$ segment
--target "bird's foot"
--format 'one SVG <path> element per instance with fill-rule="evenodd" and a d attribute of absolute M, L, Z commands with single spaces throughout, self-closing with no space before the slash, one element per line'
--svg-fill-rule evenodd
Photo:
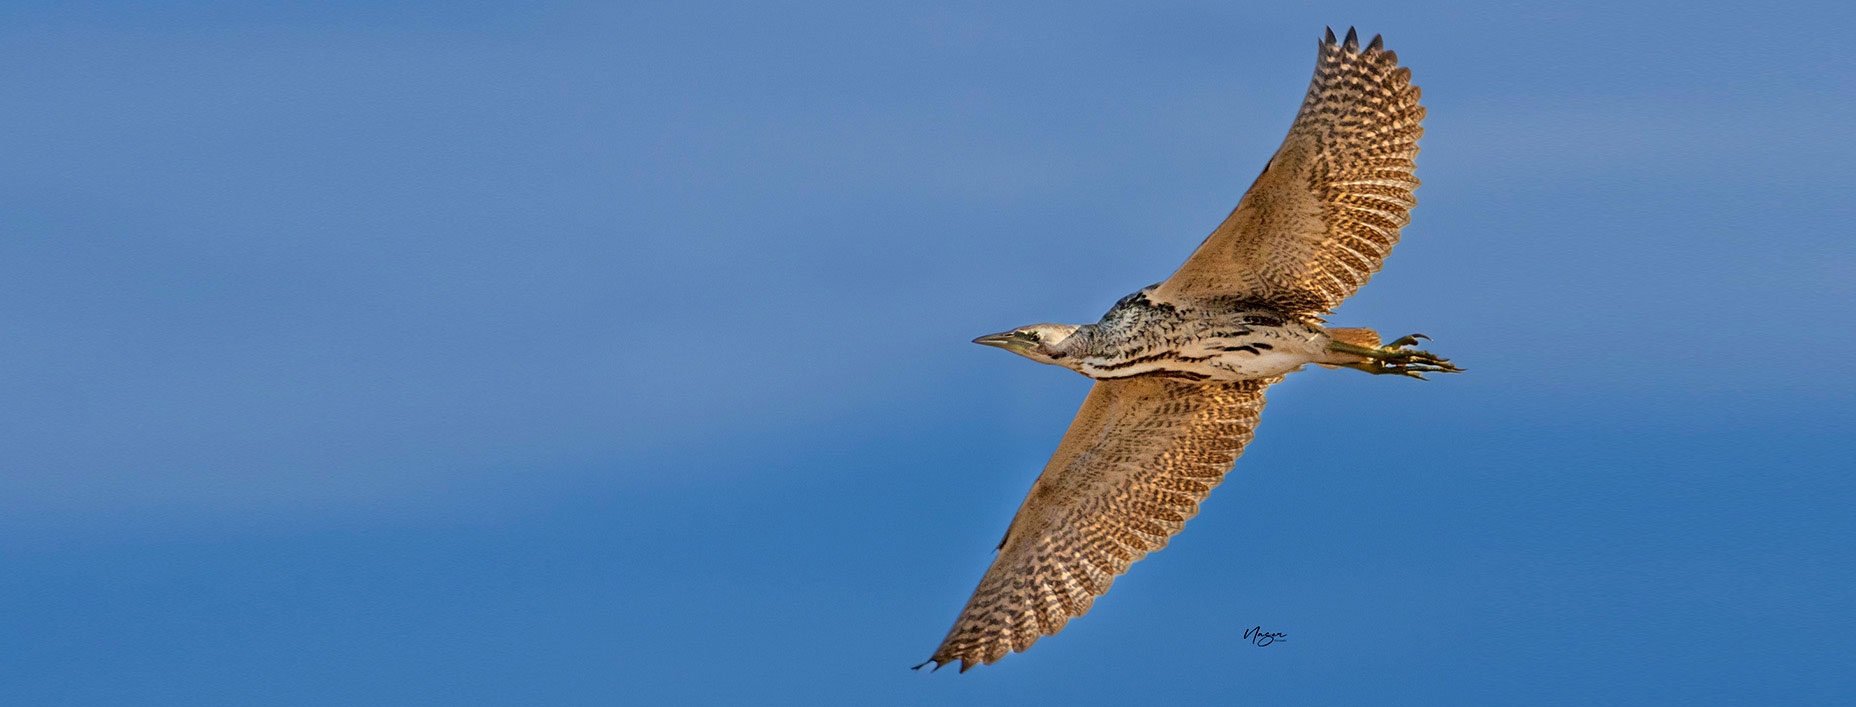
<path fill-rule="evenodd" d="M 1425 380 L 1423 373 L 1457 373 L 1463 371 L 1448 360 L 1426 351 L 1409 348 L 1421 340 L 1429 340 L 1428 335 L 1412 334 L 1397 339 L 1378 348 L 1358 346 L 1336 342 L 1329 347 L 1333 350 L 1366 358 L 1364 362 L 1344 363 L 1340 365 L 1378 375 L 1400 375 Z"/>

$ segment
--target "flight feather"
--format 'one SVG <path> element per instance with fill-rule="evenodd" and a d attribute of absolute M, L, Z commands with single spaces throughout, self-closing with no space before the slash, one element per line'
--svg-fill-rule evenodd
<path fill-rule="evenodd" d="M 1252 437 L 1264 403 L 1264 389 L 1279 378 L 1207 384 L 1150 376 L 1096 382 L 1060 445 L 1018 511 L 991 567 L 930 662 L 939 665 L 958 660 L 963 671 L 975 664 L 989 664 L 1061 630 L 1070 619 L 1082 615 L 1132 563 L 1165 546 L 1220 481 Z"/>
<path fill-rule="evenodd" d="M 1237 295 L 1292 311 L 1321 315 L 1342 302 L 1378 271 L 1408 221 L 1418 183 L 1413 171 L 1425 110 L 1419 105 L 1420 91 L 1377 35 L 1364 50 L 1350 31 L 1346 41 L 1336 42 L 1331 32 L 1319 46 L 1317 66 L 1307 93 L 1287 138 L 1231 214 L 1154 294 L 1161 300 Z"/>

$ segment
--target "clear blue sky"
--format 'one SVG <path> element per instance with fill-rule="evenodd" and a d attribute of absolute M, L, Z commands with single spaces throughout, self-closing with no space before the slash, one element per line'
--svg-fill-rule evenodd
<path fill-rule="evenodd" d="M 892 704 L 1844 702 L 1856 700 L 1856 465 L 1851 462 L 1856 253 L 1851 244 L 1856 80 L 1849 5 L 1704 2 L 1638 3 L 1032 5 L 305 3 L 6 3 L 0 15 L 0 548 L 0 702 L 8 704 Z M 934 648 L 990 559 L 994 543 L 1088 387 L 1081 377 L 967 343 L 972 336 L 1034 321 L 1092 321 L 1119 296 L 1165 276 L 1230 208 L 1281 138 L 1308 79 L 1323 26 L 1385 34 L 1423 87 L 1429 112 L 1416 219 L 1383 272 L 1334 322 L 1426 334 L 1471 373 L 1428 383 L 1314 369 L 1275 388 L 1257 442 L 1187 530 L 1055 639 L 965 676 L 909 672 Z M 1259 624 L 1289 640 L 1259 649 L 1241 638 Z"/>

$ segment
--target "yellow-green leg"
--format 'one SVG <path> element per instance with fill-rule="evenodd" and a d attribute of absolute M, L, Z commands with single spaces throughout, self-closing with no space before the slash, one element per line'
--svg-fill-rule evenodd
<path fill-rule="evenodd" d="M 1377 375 L 1393 374 L 1407 376 L 1424 380 L 1422 373 L 1431 372 L 1455 373 L 1463 371 L 1446 360 L 1426 351 L 1408 348 L 1421 340 L 1430 340 L 1426 335 L 1412 334 L 1397 339 L 1378 348 L 1362 346 L 1336 341 L 1329 343 L 1329 351 L 1368 358 L 1365 362 L 1332 364 L 1356 369 Z"/>

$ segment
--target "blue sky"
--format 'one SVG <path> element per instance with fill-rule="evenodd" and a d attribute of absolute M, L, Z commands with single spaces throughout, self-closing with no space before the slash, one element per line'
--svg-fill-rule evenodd
<path fill-rule="evenodd" d="M 1840 362 L 1856 344 L 1850 116 L 1856 105 L 1847 5 L 1718 3 L 1188 5 L 271 3 L 13 3 L 0 12 L 0 370 L 0 701 L 12 704 L 405 704 L 1243 702 L 1339 703 L 1846 702 L 1856 698 L 1856 514 L 1849 448 L 1856 387 Z M 1333 322 L 1424 333 L 1471 373 L 1426 383 L 1316 369 L 1276 386 L 1257 441 L 1187 530 L 1055 639 L 966 676 L 908 672 L 934 648 L 991 557 L 991 548 L 1088 387 L 1082 378 L 967 343 L 972 336 L 1035 321 L 1091 322 L 1121 295 L 1164 277 L 1229 209 L 1278 143 L 1305 87 L 1322 27 L 1352 25 L 1399 51 L 1430 107 L 1414 222 L 1384 271 Z M 1289 640 L 1259 649 L 1241 635 L 1259 624 Z"/>

